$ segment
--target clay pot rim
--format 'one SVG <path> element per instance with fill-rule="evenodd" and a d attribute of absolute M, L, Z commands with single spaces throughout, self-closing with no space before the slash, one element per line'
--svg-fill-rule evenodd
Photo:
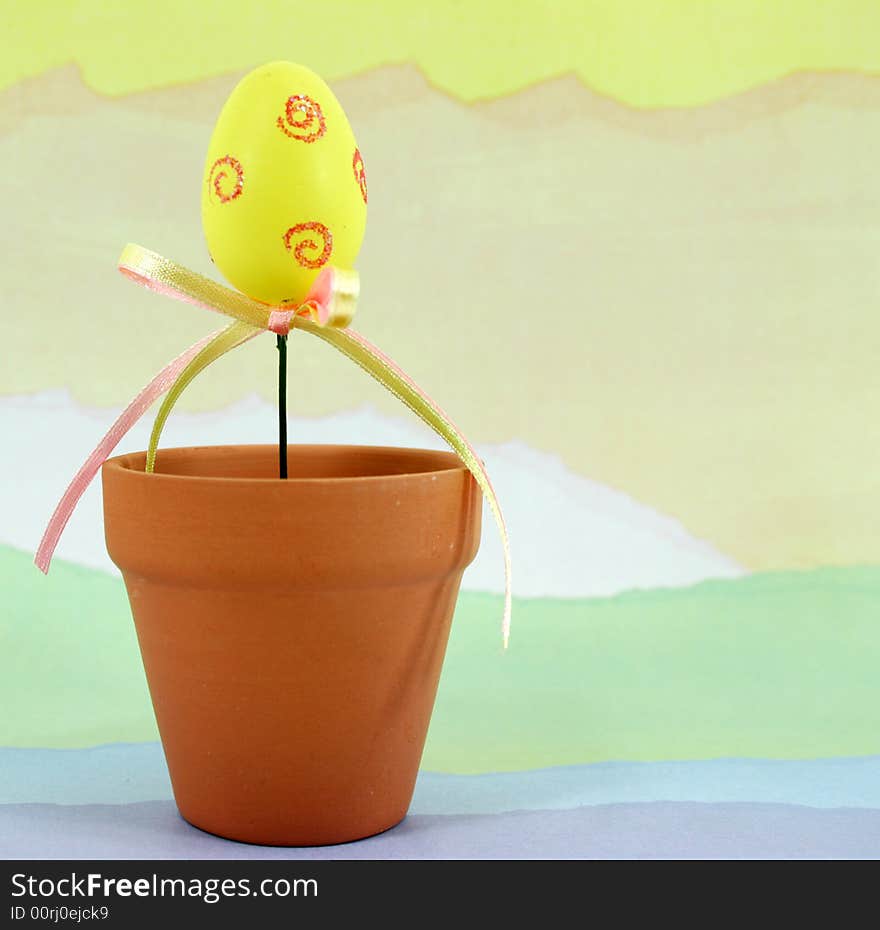
<path fill-rule="evenodd" d="M 405 472 L 382 472 L 374 474 L 335 476 L 331 475 L 306 477 L 292 475 L 287 478 L 232 475 L 228 476 L 180 474 L 172 471 L 158 471 L 150 474 L 150 480 L 159 483 L 178 481 L 222 484 L 227 486 L 232 484 L 298 486 L 319 484 L 339 486 L 355 483 L 423 479 L 427 476 L 467 471 L 467 465 L 452 451 L 413 447 L 354 444 L 314 443 L 310 444 L 292 444 L 289 448 L 289 455 L 297 450 L 335 450 L 341 453 L 365 450 L 376 453 L 387 453 L 392 456 L 401 454 L 405 457 L 430 456 L 437 462 L 437 467 Z M 224 450 L 265 450 L 277 456 L 277 445 L 273 444 L 244 444 L 163 447 L 158 454 L 159 464 L 168 462 L 169 457 L 186 453 L 206 453 Z M 146 450 L 113 456 L 104 462 L 103 469 L 131 475 L 148 475 L 145 470 Z"/>

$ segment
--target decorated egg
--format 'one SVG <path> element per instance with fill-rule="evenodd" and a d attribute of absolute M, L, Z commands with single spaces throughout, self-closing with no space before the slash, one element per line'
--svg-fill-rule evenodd
<path fill-rule="evenodd" d="M 367 192 L 364 165 L 351 128 L 342 107 L 323 80 L 303 66 L 281 60 L 257 68 L 242 79 L 227 100 L 216 123 L 207 154 L 202 195 L 203 227 L 211 257 L 227 280 L 247 296 L 270 305 L 300 303 L 321 270 L 330 265 L 345 269 L 352 268 L 363 238 L 366 219 Z"/>

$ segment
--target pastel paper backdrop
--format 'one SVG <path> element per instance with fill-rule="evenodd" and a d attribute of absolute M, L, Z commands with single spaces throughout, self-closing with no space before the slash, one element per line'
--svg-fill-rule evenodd
<path fill-rule="evenodd" d="M 740 815 L 784 837 L 850 837 L 850 853 L 880 839 L 867 772 L 880 752 L 880 636 L 874 619 L 880 557 L 880 432 L 870 425 L 880 394 L 875 348 L 880 340 L 880 182 L 874 158 L 880 133 L 880 14 L 874 4 L 575 2 L 525 4 L 511 17 L 508 4 L 403 3 L 264 4 L 253 14 L 225 3 L 154 4 L 155 34 L 126 13 L 95 2 L 21 5 L 9 14 L 10 45 L 0 66 L 0 193 L 4 201 L 0 418 L 6 454 L 0 467 L 0 689 L 1 803 L 6 802 L 11 850 L 36 849 L 50 833 L 26 802 L 73 804 L 102 837 L 101 803 L 126 803 L 135 836 L 164 811 L 168 787 L 154 779 L 118 796 L 93 775 L 103 764 L 98 744 L 138 744 L 113 757 L 122 772 L 136 771 L 156 734 L 121 584 L 103 551 L 99 489 L 90 489 L 69 527 L 47 580 L 27 558 L 67 480 L 127 400 L 173 355 L 217 326 L 215 317 L 132 288 L 114 272 L 121 245 L 137 240 L 205 274 L 214 274 L 200 227 L 200 186 L 211 130 L 226 96 L 245 71 L 272 58 L 298 59 L 325 77 L 351 119 L 369 179 L 369 224 L 357 267 L 363 281 L 357 327 L 392 356 L 455 417 L 487 463 L 510 525 L 515 569 L 514 640 L 507 656 L 497 646 L 504 562 L 487 515 L 482 554 L 467 575 L 426 754 L 420 817 L 502 817 L 462 831 L 460 850 L 483 850 L 472 828 L 508 851 L 521 829 L 556 831 L 552 818 L 527 826 L 504 818 L 513 810 L 565 809 L 587 836 L 627 837 L 625 804 L 705 802 L 716 805 L 700 836 L 743 833 Z M 296 332 L 290 339 L 292 440 L 434 445 L 434 437 L 356 369 Z M 167 427 L 165 444 L 274 441 L 274 347 L 260 338 L 212 367 L 187 391 Z M 855 825 L 827 827 L 822 806 L 863 808 Z M 668 841 L 667 811 L 655 808 L 642 843 Z M 146 448 L 148 421 L 120 449 Z"/>

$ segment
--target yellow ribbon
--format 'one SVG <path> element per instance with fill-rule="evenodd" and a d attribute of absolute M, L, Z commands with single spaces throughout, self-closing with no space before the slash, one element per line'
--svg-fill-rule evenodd
<path fill-rule="evenodd" d="M 119 270 L 137 283 L 166 296 L 218 312 L 262 330 L 281 331 L 273 323 L 274 319 L 283 316 L 308 316 L 321 325 L 337 328 L 348 327 L 354 316 L 359 290 L 359 280 L 356 272 L 329 268 L 318 278 L 302 304 L 276 307 L 259 302 L 137 244 L 129 243 L 123 249 L 118 261 Z"/>
<path fill-rule="evenodd" d="M 235 321 L 214 336 L 211 340 L 187 365 L 169 389 L 156 415 L 148 446 L 145 470 L 151 473 L 155 470 L 157 449 L 163 428 L 174 405 L 190 382 L 213 361 L 264 331 L 242 321 Z"/>
<path fill-rule="evenodd" d="M 163 427 L 174 405 L 190 382 L 212 362 L 265 330 L 279 332 L 294 327 L 319 337 L 352 360 L 409 408 L 453 449 L 473 475 L 490 507 L 502 540 L 506 583 L 502 629 L 504 648 L 508 645 L 510 629 L 512 568 L 508 535 L 500 505 L 484 465 L 467 439 L 436 403 L 384 353 L 358 333 L 346 328 L 353 317 L 358 293 L 358 279 L 355 273 L 333 269 L 332 275 L 318 282 L 302 304 L 294 307 L 268 307 L 140 246 L 128 244 L 119 258 L 119 270 L 140 284 L 165 295 L 223 313 L 236 321 L 215 335 L 188 363 L 171 386 L 157 414 L 147 453 L 147 471 L 154 471 L 158 445 Z"/>

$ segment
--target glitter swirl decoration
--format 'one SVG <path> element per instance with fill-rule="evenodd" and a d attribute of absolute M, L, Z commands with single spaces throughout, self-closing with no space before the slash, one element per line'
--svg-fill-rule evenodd
<path fill-rule="evenodd" d="M 368 202 L 367 183 L 366 179 L 364 162 L 360 150 L 355 148 L 352 165 L 355 179 L 359 185 L 362 197 L 365 204 Z"/>
<path fill-rule="evenodd" d="M 297 224 L 289 228 L 283 236 L 284 245 L 288 251 L 292 251 L 296 260 L 303 268 L 316 269 L 326 264 L 332 252 L 333 240 L 331 230 L 323 224 L 318 222 L 308 222 Z M 321 238 L 320 245 L 314 238 L 306 237 L 294 241 L 295 237 L 299 237 L 308 232 L 317 233 Z"/>
<path fill-rule="evenodd" d="M 326 133 L 326 122 L 320 105 L 309 96 L 296 94 L 289 97 L 285 107 L 285 117 L 278 116 L 276 124 L 281 131 L 289 137 L 309 144 L 314 142 Z"/>
<path fill-rule="evenodd" d="M 244 181 L 244 173 L 241 163 L 229 154 L 216 160 L 212 166 L 209 176 L 209 186 L 216 198 L 222 203 L 227 203 L 239 197 L 242 193 Z M 231 169 L 235 177 L 232 181 L 232 174 L 226 169 Z"/>

